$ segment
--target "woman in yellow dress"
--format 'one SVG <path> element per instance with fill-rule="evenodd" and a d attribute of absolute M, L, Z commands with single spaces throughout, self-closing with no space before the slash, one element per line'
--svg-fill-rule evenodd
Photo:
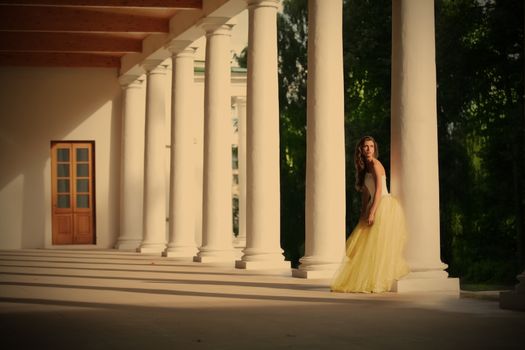
<path fill-rule="evenodd" d="M 342 264 L 331 283 L 331 290 L 338 292 L 353 292 L 376 293 L 390 291 L 394 280 L 399 279 L 410 271 L 403 257 L 403 250 L 406 237 L 406 228 L 402 209 L 398 201 L 389 194 L 386 184 L 386 176 L 384 167 L 378 159 L 378 149 L 376 141 L 371 136 L 365 136 L 357 143 L 354 157 L 356 172 L 356 189 L 362 193 L 362 202 L 360 218 L 359 222 L 346 242 L 346 255 Z"/>

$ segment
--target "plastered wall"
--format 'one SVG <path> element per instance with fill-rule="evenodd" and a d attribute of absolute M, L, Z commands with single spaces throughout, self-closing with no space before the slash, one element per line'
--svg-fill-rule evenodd
<path fill-rule="evenodd" d="M 51 190 L 50 141 L 95 141 L 96 219 L 96 247 L 109 248 L 114 244 L 118 233 L 118 210 L 120 151 L 120 106 L 121 90 L 118 82 L 116 69 L 96 68 L 24 68 L 0 67 L 0 157 L 0 249 L 37 248 L 51 248 Z"/>

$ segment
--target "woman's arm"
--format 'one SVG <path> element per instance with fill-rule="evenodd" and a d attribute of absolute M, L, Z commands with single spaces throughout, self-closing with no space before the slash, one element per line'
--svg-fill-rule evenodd
<path fill-rule="evenodd" d="M 375 185 L 375 191 L 371 208 L 370 208 L 367 220 L 368 225 L 373 225 L 375 218 L 375 213 L 379 204 L 381 199 L 382 189 L 382 181 L 381 177 L 382 177 L 384 173 L 384 169 L 378 160 L 374 160 L 373 165 L 373 174 Z"/>

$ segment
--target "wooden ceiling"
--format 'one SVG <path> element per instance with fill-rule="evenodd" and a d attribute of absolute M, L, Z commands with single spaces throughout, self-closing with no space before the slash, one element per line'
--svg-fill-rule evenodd
<path fill-rule="evenodd" d="M 202 0 L 10 0 L 0 0 L 0 66 L 54 66 L 77 67 L 120 67 L 120 58 L 127 53 L 141 52 L 143 39 L 152 34 L 168 33 L 170 20 L 178 11 L 192 9 L 202 9 Z"/>

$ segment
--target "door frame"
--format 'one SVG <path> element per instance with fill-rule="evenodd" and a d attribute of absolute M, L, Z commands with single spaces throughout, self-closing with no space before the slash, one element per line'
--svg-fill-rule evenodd
<path fill-rule="evenodd" d="M 80 245 L 84 246 L 91 245 L 96 245 L 96 193 L 95 140 L 52 140 L 50 143 L 51 177 L 51 247 L 63 246 Z M 84 210 L 76 207 L 76 190 L 77 170 L 73 168 L 77 165 L 75 150 L 77 146 L 81 144 L 89 144 L 91 150 L 88 159 L 89 169 L 88 167 L 89 191 L 90 195 L 88 199 L 90 210 Z M 70 208 L 65 210 L 58 208 L 57 203 L 58 194 L 57 189 L 57 165 L 58 163 L 55 152 L 56 148 L 60 145 L 68 145 L 70 150 L 69 161 L 69 180 Z M 67 213 L 68 211 L 71 215 L 70 220 L 72 227 L 72 241 L 64 243 L 57 240 L 57 229 L 56 214 Z M 91 226 L 91 237 L 90 242 L 75 242 L 75 236 L 77 228 L 79 214 L 83 212 L 91 212 L 91 218 L 89 223 Z M 78 161 L 83 163 L 85 161 Z M 77 176 L 82 178 L 84 176 Z"/>

